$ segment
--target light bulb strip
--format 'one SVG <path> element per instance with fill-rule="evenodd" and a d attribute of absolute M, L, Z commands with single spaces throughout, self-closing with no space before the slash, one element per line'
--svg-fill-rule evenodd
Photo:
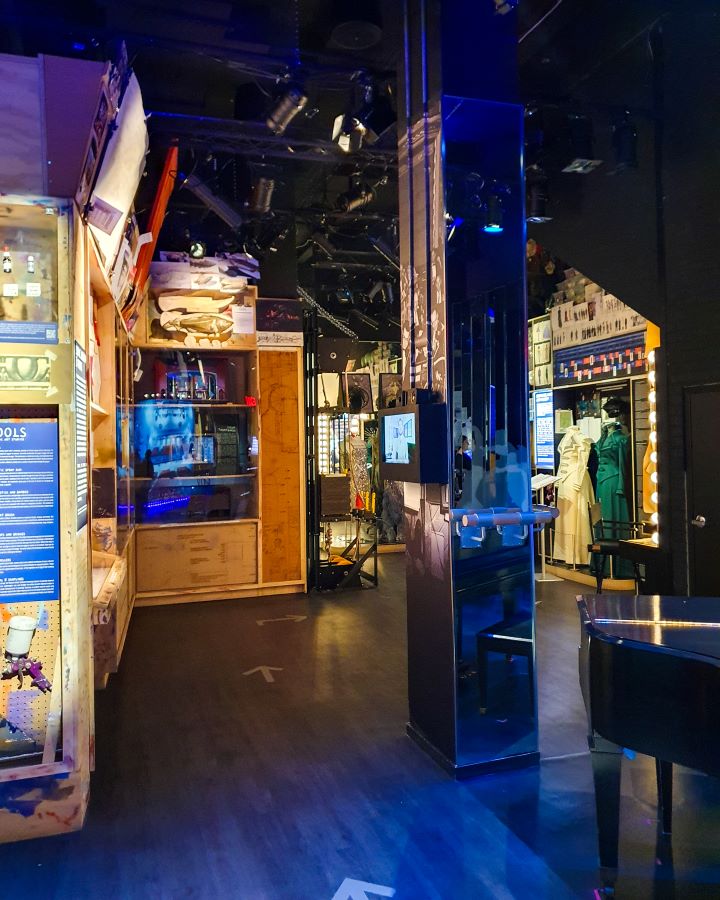
<path fill-rule="evenodd" d="M 649 439 L 652 449 L 650 455 L 650 462 L 651 466 L 649 476 L 653 489 L 650 500 L 654 508 L 649 521 L 655 527 L 651 534 L 651 541 L 655 546 L 659 546 L 659 526 L 658 503 L 659 498 L 657 462 L 658 458 L 657 449 L 657 402 L 655 362 L 656 356 L 654 348 L 647 354 L 648 364 L 648 383 L 649 387 L 648 400 L 650 408 L 649 419 L 651 428 Z"/>

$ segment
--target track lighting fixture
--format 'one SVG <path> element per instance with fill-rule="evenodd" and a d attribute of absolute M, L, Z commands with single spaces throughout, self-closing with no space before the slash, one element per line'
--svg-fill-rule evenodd
<path fill-rule="evenodd" d="M 504 215 L 501 196 L 497 191 L 491 189 L 486 201 L 483 212 L 484 221 L 482 226 L 484 232 L 492 234 L 502 233 L 504 229 Z"/>
<path fill-rule="evenodd" d="M 264 177 L 260 176 L 253 186 L 248 204 L 248 209 L 253 212 L 265 214 L 269 213 L 271 209 L 272 196 L 275 188 L 275 183 L 274 179 Z"/>
<path fill-rule="evenodd" d="M 367 207 L 375 198 L 375 192 L 374 188 L 366 184 L 361 184 L 353 188 L 344 194 L 339 196 L 337 202 L 338 208 L 344 212 L 353 212 Z"/>
<path fill-rule="evenodd" d="M 361 84 L 362 96 L 360 103 L 349 112 L 336 117 L 333 126 L 332 139 L 343 152 L 350 153 L 358 151 L 364 143 L 371 145 L 377 142 L 396 122 L 396 116 L 392 106 L 389 88 L 378 89 L 370 80 L 363 80 Z"/>
<path fill-rule="evenodd" d="M 535 224 L 552 221 L 552 216 L 548 214 L 548 179 L 542 168 L 538 165 L 530 165 L 526 171 L 526 183 L 527 187 L 526 200 L 526 221 Z"/>
<path fill-rule="evenodd" d="M 345 287 L 337 289 L 335 293 L 335 298 L 338 303 L 345 306 L 352 305 L 353 301 L 353 296 L 352 291 Z"/>
<path fill-rule="evenodd" d="M 362 146 L 364 137 L 366 133 L 366 128 L 356 117 L 350 114 L 341 114 L 335 118 L 333 127 L 332 140 L 338 145 L 339 149 L 346 153 L 350 153 L 358 151 Z"/>
<path fill-rule="evenodd" d="M 562 168 L 562 173 L 588 174 L 602 164 L 602 160 L 594 158 L 592 122 L 588 116 L 578 113 L 571 113 L 567 115 L 566 123 L 569 135 L 570 147 L 572 158 L 570 162 Z"/>
<path fill-rule="evenodd" d="M 308 102 L 308 98 L 303 89 L 297 84 L 289 83 L 283 92 L 278 98 L 266 119 L 266 124 L 269 130 L 277 135 L 282 135 L 290 123 L 302 110 Z"/>
<path fill-rule="evenodd" d="M 615 156 L 615 172 L 621 172 L 629 168 L 637 168 L 638 164 L 637 149 L 637 129 L 628 111 L 626 109 L 614 122 L 612 126 L 612 139 Z"/>

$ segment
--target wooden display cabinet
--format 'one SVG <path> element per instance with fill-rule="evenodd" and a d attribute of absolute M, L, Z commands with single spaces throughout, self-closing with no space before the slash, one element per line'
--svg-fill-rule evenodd
<path fill-rule="evenodd" d="M 295 347 L 257 347 L 254 332 L 220 346 L 189 346 L 181 341 L 148 339 L 147 316 L 142 314 L 131 339 L 142 355 L 142 375 L 135 386 L 133 445 L 136 519 L 136 585 L 138 606 L 302 592 L 306 589 L 305 562 L 302 352 Z M 245 308 L 255 307 L 255 288 L 245 289 Z"/>

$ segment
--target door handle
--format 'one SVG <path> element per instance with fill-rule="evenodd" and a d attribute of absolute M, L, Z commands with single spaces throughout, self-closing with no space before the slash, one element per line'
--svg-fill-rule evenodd
<path fill-rule="evenodd" d="M 691 520 L 691 525 L 698 528 L 704 528 L 706 524 L 706 519 L 703 515 L 699 515 Z"/>

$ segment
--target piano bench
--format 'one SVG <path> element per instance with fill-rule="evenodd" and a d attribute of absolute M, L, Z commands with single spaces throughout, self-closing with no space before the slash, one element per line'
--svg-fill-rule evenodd
<path fill-rule="evenodd" d="M 533 662 L 534 656 L 532 638 L 524 637 L 514 632 L 527 629 L 526 622 L 508 626 L 507 623 L 500 622 L 476 634 L 477 661 L 480 707 L 480 714 L 486 714 L 488 707 L 488 656 L 490 652 L 505 654 L 507 661 L 511 663 L 513 655 L 524 656 L 527 660 L 531 712 L 535 712 L 535 695 L 533 671 Z"/>

